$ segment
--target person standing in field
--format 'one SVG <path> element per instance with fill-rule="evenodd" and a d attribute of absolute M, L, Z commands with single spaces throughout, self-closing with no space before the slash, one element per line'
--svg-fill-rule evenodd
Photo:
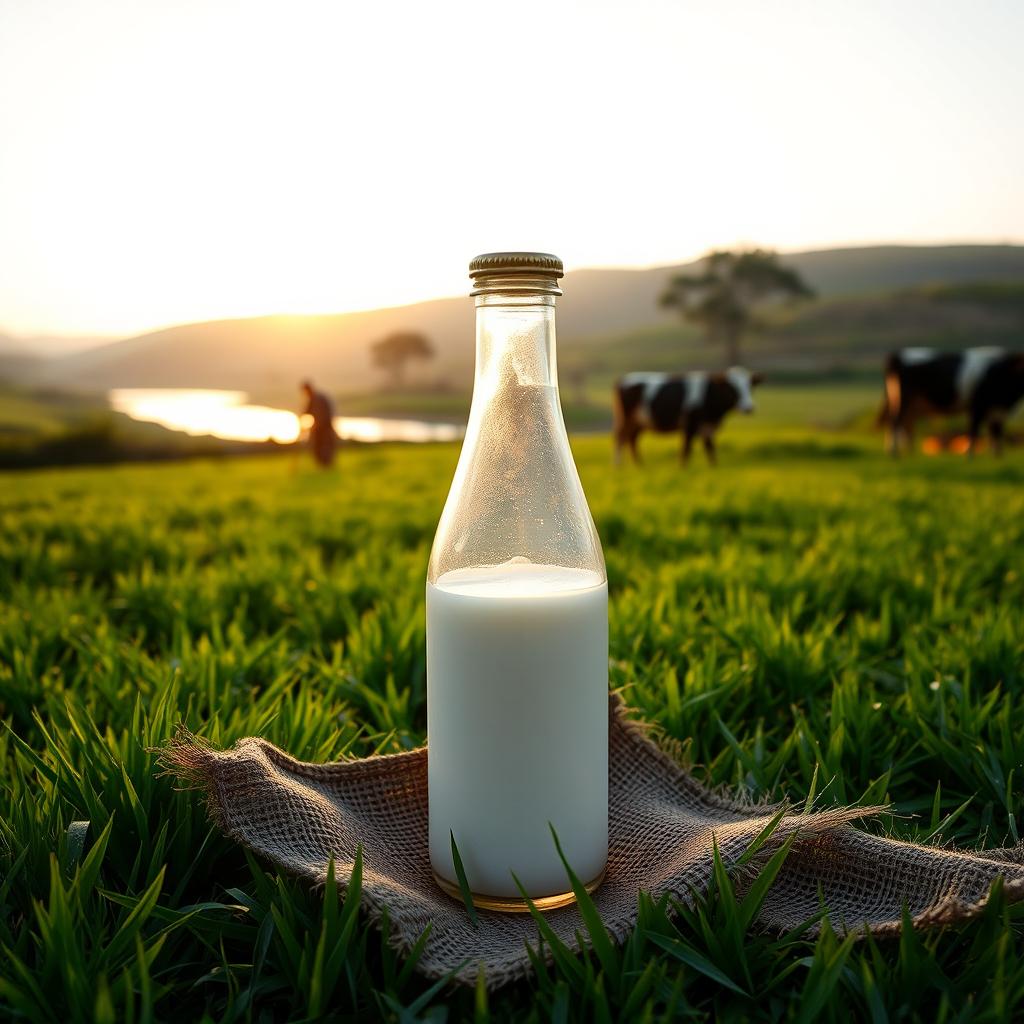
<path fill-rule="evenodd" d="M 323 468 L 330 468 L 334 460 L 338 439 L 333 422 L 333 409 L 331 400 L 326 394 L 315 389 L 311 381 L 305 379 L 300 386 L 306 397 L 306 406 L 301 415 L 312 417 L 312 424 L 309 430 L 309 439 L 310 447 L 317 464 Z"/>

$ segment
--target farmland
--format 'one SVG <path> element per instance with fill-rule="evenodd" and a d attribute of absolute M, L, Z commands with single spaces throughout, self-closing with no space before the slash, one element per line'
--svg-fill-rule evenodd
<path fill-rule="evenodd" d="M 428 985 L 363 922 L 347 937 L 339 971 L 326 971 L 325 956 L 338 948 L 338 915 L 319 895 L 253 860 L 209 827 L 199 798 L 157 775 L 152 749 L 182 722 L 217 746 L 257 733 L 307 761 L 412 748 L 424 740 L 423 580 L 428 550 L 457 454 L 456 446 L 347 448 L 333 474 L 272 457 L 0 475 L 0 912 L 0 1015 L 37 1021 L 354 1019 L 603 1020 L 680 1016 L 761 1019 L 990 1019 L 1024 1014 L 1024 912 L 998 898 L 968 927 L 877 942 L 742 930 L 731 891 L 717 889 L 683 917 L 649 906 L 613 970 L 587 955 L 575 974 L 554 967 L 535 981 L 492 994 Z M 611 588 L 611 678 L 638 714 L 660 725 L 701 777 L 760 796 L 893 805 L 874 827 L 904 838 L 993 847 L 1017 843 L 1024 803 L 1024 457 L 885 459 L 878 438 L 847 431 L 812 433 L 770 405 L 763 416 L 725 428 L 719 469 L 677 467 L 675 441 L 645 438 L 646 466 L 612 470 L 607 437 L 581 437 L 573 445 L 604 546 Z M 812 401 L 815 420 L 844 421 L 874 399 L 856 388 Z M 651 936 L 671 936 L 686 962 L 669 955 Z"/>

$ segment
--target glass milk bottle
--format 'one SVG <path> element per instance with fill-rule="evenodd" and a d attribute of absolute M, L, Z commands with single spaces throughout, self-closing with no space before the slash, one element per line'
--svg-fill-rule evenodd
<path fill-rule="evenodd" d="M 555 302 L 563 265 L 557 257 L 540 253 L 492 253 L 475 258 L 469 266 L 476 306 L 476 374 L 467 434 L 431 552 L 426 589 L 427 701 L 430 860 L 438 883 L 455 896 L 460 894 L 450 845 L 453 833 L 476 906 L 511 911 L 527 909 L 512 874 L 539 908 L 548 909 L 573 901 L 572 890 L 552 837 L 550 823 L 574 872 L 591 889 L 600 883 L 607 861 L 608 741 L 608 647 L 607 580 L 601 547 L 569 447 L 558 394 L 555 351 Z"/>

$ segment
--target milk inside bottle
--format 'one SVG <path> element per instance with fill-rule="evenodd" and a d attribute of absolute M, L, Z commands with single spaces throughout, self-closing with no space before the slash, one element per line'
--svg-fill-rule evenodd
<path fill-rule="evenodd" d="M 439 884 L 454 895 L 459 892 L 451 841 L 454 837 L 475 904 L 497 910 L 525 910 L 524 892 L 541 910 L 565 904 L 574 898 L 552 835 L 552 827 L 575 874 L 591 889 L 600 882 L 607 858 L 608 714 L 607 580 L 601 548 L 570 451 L 558 397 L 555 355 L 554 305 L 562 269 L 558 258 L 539 253 L 494 253 L 471 262 L 477 311 L 476 379 L 467 435 L 433 546 L 427 580 L 427 701 L 430 862 Z"/>

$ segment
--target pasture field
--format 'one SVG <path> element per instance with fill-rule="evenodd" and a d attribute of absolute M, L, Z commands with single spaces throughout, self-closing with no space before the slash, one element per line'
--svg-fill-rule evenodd
<path fill-rule="evenodd" d="M 769 934 L 743 927 L 734 896 L 724 884 L 682 915 L 648 903 L 627 946 L 602 960 L 591 954 L 491 995 L 422 981 L 361 919 L 351 931 L 332 900 L 269 870 L 209 828 L 199 796 L 176 791 L 148 753 L 182 722 L 218 746 L 255 733 L 308 760 L 413 748 L 424 739 L 423 581 L 429 547 L 458 446 L 344 449 L 337 472 L 322 474 L 279 457 L 0 475 L 0 1008 L 0 1017 L 37 1021 L 516 1020 L 1007 1020 L 1024 1016 L 1024 911 L 999 897 L 968 927 L 879 942 Z M 675 439 L 645 439 L 646 466 L 613 471 L 607 437 L 580 437 L 573 444 L 605 549 L 611 585 L 611 678 L 639 714 L 660 725 L 704 778 L 764 796 L 892 804 L 893 813 L 870 826 L 903 837 L 991 847 L 1017 843 L 1024 807 L 1024 456 L 886 460 L 879 439 L 735 422 L 723 431 L 720 468 L 677 468 Z"/>

